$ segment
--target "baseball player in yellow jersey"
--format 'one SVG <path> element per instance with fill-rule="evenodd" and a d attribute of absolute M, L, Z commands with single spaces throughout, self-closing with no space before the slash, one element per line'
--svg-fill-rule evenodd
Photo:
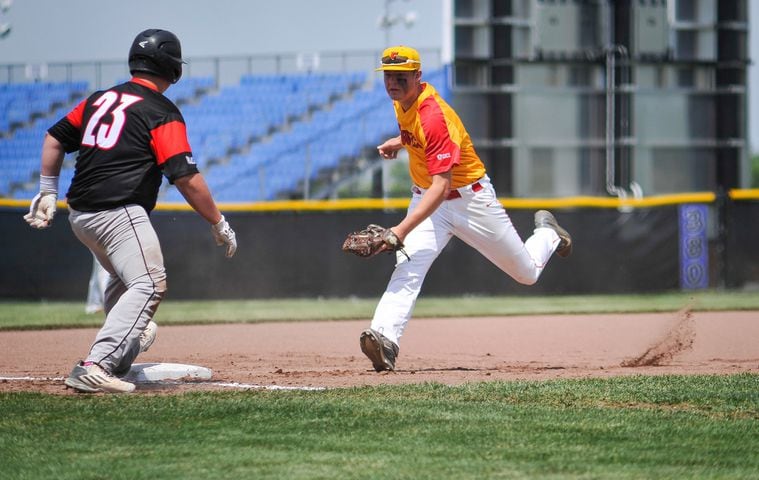
<path fill-rule="evenodd" d="M 376 371 L 394 370 L 399 350 L 399 341 L 410 318 L 424 279 L 433 262 L 454 235 L 478 251 L 507 274 L 522 284 L 530 285 L 536 282 L 554 252 L 563 257 L 571 254 L 572 240 L 567 231 L 560 227 L 552 214 L 544 209 L 536 212 L 534 233 L 523 243 L 500 202 L 464 126 L 456 113 L 438 94 L 432 85 L 422 82 L 421 60 L 417 50 L 406 46 L 394 46 L 384 50 L 378 70 L 383 72 L 385 88 L 393 103 L 401 134 L 378 146 L 379 155 L 386 159 L 395 158 L 402 147 L 408 151 L 413 195 L 405 218 L 391 229 L 404 244 L 407 256 L 397 252 L 397 263 L 387 288 L 375 311 L 371 326 L 361 334 L 360 343 L 363 353 L 371 360 Z"/>

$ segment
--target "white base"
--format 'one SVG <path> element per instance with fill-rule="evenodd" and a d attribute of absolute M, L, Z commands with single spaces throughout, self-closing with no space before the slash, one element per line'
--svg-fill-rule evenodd
<path fill-rule="evenodd" d="M 191 365 L 171 363 L 134 363 L 129 372 L 121 378 L 126 381 L 134 383 L 146 383 L 159 382 L 169 380 L 179 380 L 183 379 L 194 380 L 210 380 L 212 376 L 212 370 L 206 367 Z"/>

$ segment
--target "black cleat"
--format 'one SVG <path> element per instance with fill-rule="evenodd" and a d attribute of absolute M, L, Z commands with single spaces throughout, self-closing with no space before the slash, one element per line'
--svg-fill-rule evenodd
<path fill-rule="evenodd" d="M 560 239 L 559 245 L 557 247 L 555 252 L 561 257 L 566 257 L 570 255 L 572 251 L 572 239 L 570 234 L 566 230 L 559 226 L 554 216 L 548 211 L 544 210 L 540 210 L 535 213 L 534 218 L 536 228 L 550 228 L 556 232 Z"/>
<path fill-rule="evenodd" d="M 395 362 L 399 352 L 399 347 L 380 333 L 372 329 L 367 329 L 360 335 L 360 344 L 362 352 L 372 361 L 375 371 L 380 372 L 386 370 L 391 371 L 395 371 Z"/>

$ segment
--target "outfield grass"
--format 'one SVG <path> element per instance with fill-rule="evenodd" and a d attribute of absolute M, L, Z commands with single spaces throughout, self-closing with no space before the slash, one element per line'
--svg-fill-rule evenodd
<path fill-rule="evenodd" d="M 417 303 L 414 316 L 421 317 L 504 316 L 508 315 L 653 312 L 676 311 L 686 307 L 696 310 L 759 310 L 759 292 L 700 291 L 691 293 L 681 292 L 641 295 L 526 296 L 476 296 L 439 298 L 422 296 Z M 282 299 L 260 300 L 186 301 L 165 300 L 160 307 L 155 319 L 162 324 L 193 324 L 284 321 L 364 319 L 371 318 L 378 299 L 339 298 L 335 299 Z M 0 302 L 0 329 L 68 328 L 86 326 L 101 326 L 102 315 L 85 315 L 83 302 L 7 302 Z"/>
<path fill-rule="evenodd" d="M 759 373 L 718 376 L 665 376 L 477 383 L 452 387 L 434 384 L 347 388 L 305 392 L 289 391 L 198 392 L 173 395 L 88 395 L 62 396 L 37 393 L 0 393 L 0 479 L 84 479 L 88 478 L 171 479 L 354 479 L 358 478 L 443 479 L 495 478 L 522 479 L 759 479 Z M 420 298 L 415 313 L 417 317 L 675 311 L 686 307 L 696 310 L 759 310 L 759 294 L 709 291 L 653 295 Z M 156 318 L 161 324 L 361 319 L 370 318 L 378 299 L 303 299 L 199 302 L 164 301 Z M 101 325 L 101 315 L 84 315 L 82 302 L 0 302 L 0 329 L 63 328 Z"/>
<path fill-rule="evenodd" d="M 0 456 L 3 479 L 78 479 L 87 478 L 174 479 L 355 479 L 359 478 L 444 479 L 492 478 L 609 479 L 746 479 L 759 477 L 759 375 L 744 374 L 727 376 L 672 376 L 569 380 L 497 382 L 449 387 L 437 384 L 371 387 L 304 392 L 262 391 L 125 396 L 53 396 L 29 393 L 0 393 Z"/>

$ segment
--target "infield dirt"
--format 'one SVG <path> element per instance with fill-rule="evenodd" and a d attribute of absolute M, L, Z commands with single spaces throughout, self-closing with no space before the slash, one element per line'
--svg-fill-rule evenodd
<path fill-rule="evenodd" d="M 347 387 L 367 385 L 436 382 L 446 384 L 500 380 L 605 377 L 624 375 L 759 373 L 759 312 L 699 312 L 681 311 L 676 313 L 530 316 L 428 319 L 413 318 L 401 342 L 396 372 L 376 374 L 359 349 L 359 336 L 369 321 L 299 322 L 197 326 L 159 326 L 158 337 L 151 350 L 138 357 L 138 362 L 182 363 L 210 367 L 214 373 L 212 381 L 163 385 L 138 385 L 137 393 L 167 393 L 230 388 L 221 382 L 266 387 Z M 58 394 L 74 394 L 63 386 L 63 380 L 75 362 L 85 355 L 97 330 L 87 329 L 0 332 L 0 391 L 35 391 Z"/>

